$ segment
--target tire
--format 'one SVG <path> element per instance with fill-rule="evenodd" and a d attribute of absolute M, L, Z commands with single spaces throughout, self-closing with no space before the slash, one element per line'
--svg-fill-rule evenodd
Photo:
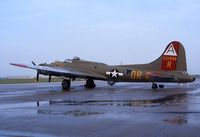
<path fill-rule="evenodd" d="M 113 86 L 115 83 L 115 81 L 109 80 L 106 82 L 111 86 Z"/>
<path fill-rule="evenodd" d="M 152 85 L 152 89 L 157 89 L 158 88 L 157 84 L 153 83 Z"/>
<path fill-rule="evenodd" d="M 71 85 L 70 80 L 63 80 L 62 83 L 62 87 L 64 90 L 69 89 Z"/>
<path fill-rule="evenodd" d="M 85 88 L 92 89 L 96 87 L 95 83 L 94 85 L 94 80 L 92 79 L 87 79 L 86 81 Z"/>

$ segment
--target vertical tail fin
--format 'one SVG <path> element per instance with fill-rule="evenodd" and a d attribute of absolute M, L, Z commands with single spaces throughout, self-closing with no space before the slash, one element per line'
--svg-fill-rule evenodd
<path fill-rule="evenodd" d="M 150 65 L 154 66 L 154 68 L 158 68 L 162 71 L 187 71 L 187 67 L 186 60 L 185 50 L 183 46 L 180 42 L 176 41 L 172 41 L 174 42 L 169 43 L 162 55 L 156 60 L 150 63 Z"/>

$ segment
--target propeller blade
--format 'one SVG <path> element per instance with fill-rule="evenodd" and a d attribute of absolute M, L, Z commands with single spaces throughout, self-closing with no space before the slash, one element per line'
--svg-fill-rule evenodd
<path fill-rule="evenodd" d="M 37 65 L 32 61 L 32 63 L 35 67 Z"/>
<path fill-rule="evenodd" d="M 39 73 L 37 71 L 36 82 L 40 81 L 39 80 Z"/>
<path fill-rule="evenodd" d="M 48 81 L 50 84 L 51 80 L 51 75 L 49 75 L 49 79 Z"/>

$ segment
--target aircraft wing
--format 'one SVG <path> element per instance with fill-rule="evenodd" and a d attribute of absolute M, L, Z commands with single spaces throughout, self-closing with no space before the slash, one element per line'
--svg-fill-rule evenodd
<path fill-rule="evenodd" d="M 10 65 L 11 65 L 24 68 L 32 69 L 37 70 L 38 73 L 41 74 L 45 75 L 58 76 L 71 77 L 86 78 L 91 77 L 95 79 L 106 79 L 106 77 L 96 73 L 90 72 L 84 70 L 80 70 L 72 68 L 64 68 L 48 66 L 32 65 L 26 65 L 22 64 L 10 63 Z"/>

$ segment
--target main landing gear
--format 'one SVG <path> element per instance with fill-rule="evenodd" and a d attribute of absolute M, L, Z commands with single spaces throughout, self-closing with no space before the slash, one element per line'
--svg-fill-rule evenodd
<path fill-rule="evenodd" d="M 91 89 L 96 87 L 96 86 L 93 79 L 87 79 L 86 81 L 85 88 Z"/>
<path fill-rule="evenodd" d="M 163 87 L 164 89 L 164 85 L 158 85 L 155 83 L 152 84 L 152 89 L 158 89 L 158 87 L 162 89 Z"/>
<path fill-rule="evenodd" d="M 71 81 L 66 79 L 65 78 L 62 82 L 62 86 L 63 90 L 68 90 L 69 89 L 71 85 Z"/>
<path fill-rule="evenodd" d="M 62 81 L 62 86 L 63 90 L 69 90 L 71 85 L 71 80 L 65 79 Z M 91 89 L 96 87 L 96 86 L 93 79 L 87 79 L 86 81 L 85 88 Z"/>

